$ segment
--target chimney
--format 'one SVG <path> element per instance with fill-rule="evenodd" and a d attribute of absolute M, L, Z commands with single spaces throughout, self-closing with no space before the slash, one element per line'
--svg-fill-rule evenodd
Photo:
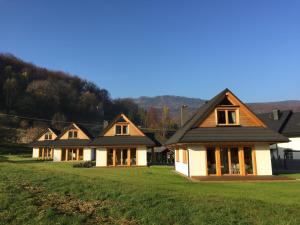
<path fill-rule="evenodd" d="M 279 120 L 279 118 L 280 110 L 276 109 L 274 109 L 273 111 L 272 109 L 273 119 L 274 120 Z"/>
<path fill-rule="evenodd" d="M 103 123 L 103 129 L 105 129 L 108 125 L 108 121 L 106 120 L 104 120 Z"/>
<path fill-rule="evenodd" d="M 180 123 L 181 127 L 187 122 L 188 118 L 188 106 L 186 105 L 182 105 L 181 108 Z"/>

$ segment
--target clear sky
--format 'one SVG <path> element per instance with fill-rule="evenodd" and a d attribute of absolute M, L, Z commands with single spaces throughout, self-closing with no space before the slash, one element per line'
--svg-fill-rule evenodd
<path fill-rule="evenodd" d="M 300 99 L 300 0 L 260 0 L 256 1 L 232 0 L 183 1 L 171 0 L 108 0 L 104 1 L 54 0 L 43 1 L 39 0 L 0 0 L 0 52 L 9 52 L 24 60 L 40 66 L 71 73 L 92 81 L 109 91 L 113 98 L 163 95 L 168 94 L 209 99 L 227 86 L 244 101 L 249 102 Z"/>

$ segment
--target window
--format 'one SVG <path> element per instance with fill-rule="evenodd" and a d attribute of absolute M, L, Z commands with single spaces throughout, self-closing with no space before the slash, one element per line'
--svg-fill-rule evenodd
<path fill-rule="evenodd" d="M 45 140 L 52 140 L 52 134 L 45 134 Z"/>
<path fill-rule="evenodd" d="M 237 114 L 238 116 L 238 109 L 217 109 L 217 124 L 220 125 L 238 125 Z"/>
<path fill-rule="evenodd" d="M 175 151 L 176 162 L 179 162 L 179 150 L 177 148 Z"/>
<path fill-rule="evenodd" d="M 75 138 L 75 140 L 78 136 L 78 132 L 76 131 L 69 131 L 68 134 L 68 138 L 71 139 Z"/>
<path fill-rule="evenodd" d="M 183 158 L 182 162 L 184 163 L 187 163 L 188 159 L 187 161 L 188 156 L 187 158 L 188 151 L 185 149 L 182 150 Z"/>
<path fill-rule="evenodd" d="M 116 125 L 115 128 L 115 134 L 118 135 L 127 135 L 129 134 L 128 125 Z"/>

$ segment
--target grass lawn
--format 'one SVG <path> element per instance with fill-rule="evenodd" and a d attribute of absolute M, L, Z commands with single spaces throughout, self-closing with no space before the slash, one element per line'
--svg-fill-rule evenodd
<path fill-rule="evenodd" d="M 175 173 L 172 167 L 155 166 L 150 168 L 73 168 L 71 163 L 58 163 L 37 161 L 25 156 L 15 156 L 1 155 L 0 160 L 0 224 L 127 224 L 255 224 L 300 224 L 300 181 L 284 182 L 237 182 L 217 183 L 193 182 Z M 300 179 L 300 174 L 292 175 Z"/>

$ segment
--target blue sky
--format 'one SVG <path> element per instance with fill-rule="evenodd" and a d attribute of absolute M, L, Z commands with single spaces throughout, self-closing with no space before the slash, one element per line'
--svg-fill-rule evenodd
<path fill-rule="evenodd" d="M 228 87 L 245 102 L 270 101 L 292 99 L 300 99 L 300 1 L 261 0 L 257 1 L 210 0 L 206 1 L 148 0 L 66 1 L 0 0 L 0 52 L 9 52 L 25 60 L 40 66 L 71 73 L 92 81 L 109 91 L 113 98 L 122 97 L 152 96 L 169 94 L 191 97 L 210 98 L 226 87 Z"/>

